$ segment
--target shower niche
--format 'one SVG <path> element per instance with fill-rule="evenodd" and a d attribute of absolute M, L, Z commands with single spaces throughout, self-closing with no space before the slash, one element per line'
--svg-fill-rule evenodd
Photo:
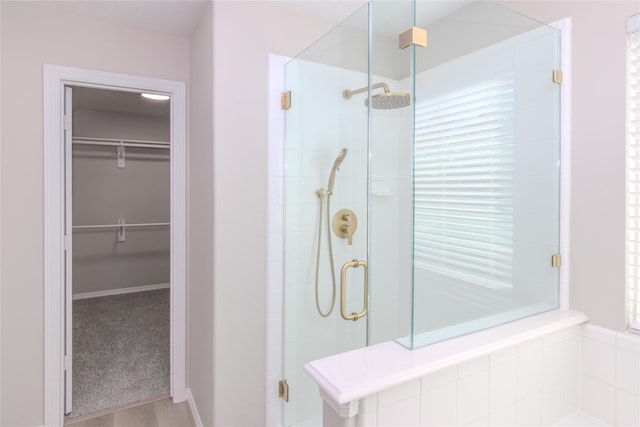
<path fill-rule="evenodd" d="M 559 308 L 560 198 L 560 98 L 561 76 L 559 31 L 492 2 L 450 1 L 371 1 L 291 61 L 285 66 L 285 90 L 291 91 L 293 107 L 285 112 L 284 332 L 283 373 L 293 392 L 283 407 L 283 425 L 321 425 L 322 400 L 303 367 L 308 362 L 353 349 L 392 340 L 410 350 Z M 358 232 L 342 240 L 331 231 L 333 215 L 346 208 L 358 214 Z M 328 312 L 328 307 L 345 305 L 346 312 L 359 313 L 365 297 L 366 315 L 346 321 L 338 309 Z M 343 149 L 349 152 L 336 164 Z M 366 268 L 350 268 L 353 262 Z"/>

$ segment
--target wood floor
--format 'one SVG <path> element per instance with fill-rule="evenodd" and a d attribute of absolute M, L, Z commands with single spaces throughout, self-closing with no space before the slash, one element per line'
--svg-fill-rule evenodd
<path fill-rule="evenodd" d="M 129 407 L 90 418 L 86 417 L 76 420 L 72 419 L 65 422 L 65 426 L 78 427 L 194 427 L 190 412 L 186 403 L 173 404 L 170 398 L 163 399 L 154 401 L 140 405 Z"/>

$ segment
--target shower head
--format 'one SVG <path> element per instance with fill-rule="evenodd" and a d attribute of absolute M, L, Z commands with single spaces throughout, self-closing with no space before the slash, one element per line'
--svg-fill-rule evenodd
<path fill-rule="evenodd" d="M 327 192 L 331 196 L 334 184 L 336 169 L 337 171 L 347 154 L 347 149 L 343 148 L 339 153 L 334 162 L 330 175 L 328 183 Z"/>
<path fill-rule="evenodd" d="M 408 93 L 396 92 L 391 92 L 387 93 L 374 95 L 371 97 L 373 109 L 395 109 L 402 108 L 406 107 L 410 105 L 410 96 Z M 364 105 L 368 107 L 368 98 L 364 100 Z"/>
<path fill-rule="evenodd" d="M 384 92 L 383 94 L 377 94 L 372 96 L 372 108 L 377 109 L 393 109 L 402 108 L 410 105 L 410 96 L 408 93 L 396 92 L 391 92 L 387 84 L 383 82 L 371 85 L 371 89 L 383 88 Z M 352 91 L 352 90 L 347 89 L 342 92 L 343 98 L 348 101 L 355 94 L 364 92 L 368 92 L 369 88 L 368 87 L 364 87 Z M 368 107 L 368 98 L 364 100 L 364 105 Z"/>

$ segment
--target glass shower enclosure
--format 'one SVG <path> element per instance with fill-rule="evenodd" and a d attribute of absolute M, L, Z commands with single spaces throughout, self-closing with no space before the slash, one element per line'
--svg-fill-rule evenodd
<path fill-rule="evenodd" d="M 322 403 L 317 386 L 302 369 L 306 362 L 392 339 L 411 350 L 557 308 L 560 199 L 560 31 L 488 1 L 377 1 L 368 3 L 285 66 L 285 87 L 291 94 L 291 107 L 285 115 L 284 351 L 282 368 L 290 390 L 288 402 L 283 402 L 283 425 L 322 425 Z"/>

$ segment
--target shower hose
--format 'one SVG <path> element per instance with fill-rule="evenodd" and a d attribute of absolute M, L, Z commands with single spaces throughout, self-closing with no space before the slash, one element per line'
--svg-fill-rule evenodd
<path fill-rule="evenodd" d="M 315 277 L 315 301 L 317 310 L 320 316 L 327 317 L 332 313 L 335 304 L 336 288 L 336 282 L 331 238 L 330 221 L 330 192 L 319 192 L 318 195 L 320 200 L 319 207 L 318 238 Z M 320 306 L 318 290 L 319 286 L 319 275 L 320 255 L 322 232 L 323 208 L 323 197 L 326 193 L 327 198 L 326 211 L 328 244 L 332 283 L 332 289 L 331 306 L 327 312 L 323 312 Z"/>

